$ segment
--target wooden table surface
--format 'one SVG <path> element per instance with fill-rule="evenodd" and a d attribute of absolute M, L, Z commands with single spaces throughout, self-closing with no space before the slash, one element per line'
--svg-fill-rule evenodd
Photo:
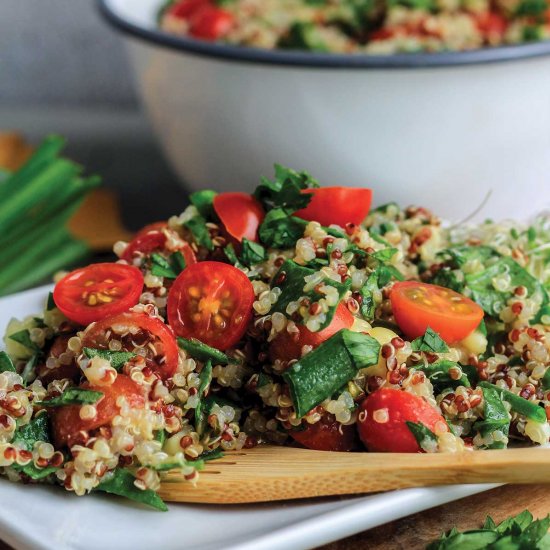
<path fill-rule="evenodd" d="M 322 550 L 359 550 L 365 548 L 372 550 L 421 550 L 442 532 L 448 530 L 455 525 L 461 530 L 479 528 L 486 515 L 490 515 L 498 522 L 510 515 L 514 515 L 526 509 L 530 510 L 534 517 L 541 518 L 550 513 L 550 485 L 507 485 L 490 491 L 469 497 L 398 520 L 322 547 Z M 0 540 L 0 550 L 12 550 L 12 549 Z"/>

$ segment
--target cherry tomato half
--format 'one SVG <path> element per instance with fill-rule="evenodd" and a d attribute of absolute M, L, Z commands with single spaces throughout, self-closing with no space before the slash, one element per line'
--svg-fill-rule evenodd
<path fill-rule="evenodd" d="M 303 190 L 302 193 L 307 194 L 312 194 L 313 196 L 309 204 L 305 208 L 298 211 L 293 215 L 309 221 L 317 221 L 322 225 L 327 226 L 334 224 L 344 227 L 349 223 L 358 225 L 364 221 L 370 209 L 372 198 L 372 190 L 365 188 L 333 187 L 323 187 Z"/>
<path fill-rule="evenodd" d="M 167 307 L 167 312 L 170 325 L 178 336 L 197 339 L 217 349 L 224 350 L 236 344 L 243 336 L 252 317 L 252 307 L 254 300 L 254 290 L 247 276 L 240 270 L 230 265 L 219 262 L 205 261 L 188 267 L 178 276 L 169 292 Z"/>
<path fill-rule="evenodd" d="M 189 18 L 190 25 L 189 28 L 189 33 L 191 36 L 205 40 L 214 41 L 220 39 L 228 33 L 234 24 L 234 16 L 229 12 L 216 6 L 206 4 L 193 12 Z"/>
<path fill-rule="evenodd" d="M 498 40 L 503 36 L 507 29 L 508 23 L 505 17 L 498 13 L 488 11 L 486 12 L 480 13 L 475 16 L 477 26 L 479 30 L 486 39 L 490 40 Z"/>
<path fill-rule="evenodd" d="M 136 352 L 138 349 L 145 353 L 146 364 L 163 378 L 168 378 L 174 373 L 178 365 L 179 353 L 177 344 L 172 329 L 156 317 L 151 317 L 143 313 L 128 312 L 106 318 L 92 325 L 85 331 L 82 341 L 82 346 L 97 349 L 109 349 L 109 341 L 117 339 L 122 345 L 122 351 Z"/>
<path fill-rule="evenodd" d="M 248 194 L 240 192 L 230 192 L 217 194 L 213 200 L 213 206 L 216 213 L 228 234 L 240 242 L 245 238 L 251 241 L 258 241 L 258 235 L 257 234 L 259 225 L 262 223 L 265 215 L 261 205 L 255 198 Z"/>
<path fill-rule="evenodd" d="M 177 2 L 170 6 L 167 13 L 172 16 L 181 19 L 187 19 L 194 13 L 198 10 L 206 5 L 210 4 L 210 0 L 181 0 L 183 1 Z"/>
<path fill-rule="evenodd" d="M 308 345 L 315 349 L 316 347 L 342 329 L 347 328 L 351 328 L 354 322 L 354 317 L 345 304 L 341 301 L 336 310 L 332 320 L 328 327 L 318 332 L 312 332 L 302 325 L 297 325 L 298 331 L 297 335 L 292 335 L 285 330 L 280 333 L 271 343 L 269 353 L 272 361 L 278 359 L 282 361 L 287 361 L 300 358 L 302 347 Z"/>
<path fill-rule="evenodd" d="M 434 285 L 412 281 L 396 282 L 391 290 L 390 299 L 394 316 L 397 323 L 406 336 L 412 339 L 423 335 L 428 327 L 438 333 L 444 341 L 450 344 L 455 343 L 463 339 L 476 329 L 484 315 L 482 308 L 470 299 L 450 289 Z"/>
<path fill-rule="evenodd" d="M 56 285 L 53 293 L 55 304 L 67 318 L 81 325 L 87 325 L 108 316 L 117 314 L 127 310 L 138 302 L 143 288 L 144 280 L 142 273 L 136 267 L 113 263 L 97 263 L 71 272 L 61 279 Z"/>
<path fill-rule="evenodd" d="M 323 417 L 318 422 L 312 425 L 308 425 L 302 430 L 294 430 L 289 432 L 289 435 L 296 441 L 309 449 L 325 451 L 349 451 L 356 447 L 357 436 L 354 425 L 343 425 L 333 419 Z"/>
<path fill-rule="evenodd" d="M 406 424 L 407 421 L 416 423 L 420 422 L 435 433 L 448 429 L 443 417 L 435 408 L 422 398 L 407 392 L 391 388 L 382 388 L 372 393 L 361 403 L 358 416 L 358 423 L 359 436 L 369 451 L 378 452 L 396 452 L 413 453 L 422 451 L 414 436 Z"/>
<path fill-rule="evenodd" d="M 70 405 L 57 408 L 52 412 L 52 428 L 54 440 L 57 448 L 65 446 L 70 447 L 80 439 L 82 431 L 87 432 L 110 423 L 119 411 L 117 400 L 120 396 L 124 396 L 131 408 L 142 408 L 146 405 L 143 393 L 143 388 L 126 375 L 119 374 L 112 385 L 92 385 L 86 382 L 80 387 L 91 390 L 101 392 L 105 395 L 95 404 L 97 412 L 96 417 L 90 420 L 83 420 L 80 416 L 81 405 Z"/>
<path fill-rule="evenodd" d="M 168 224 L 161 222 L 157 222 L 147 226 L 137 233 L 136 237 L 131 241 L 120 258 L 130 263 L 138 256 L 149 255 L 155 252 L 173 252 L 176 250 L 167 250 L 166 246 L 168 238 L 165 232 Z M 184 241 L 178 249 L 182 254 L 184 258 L 186 266 L 196 263 L 196 258 L 191 246 Z"/>

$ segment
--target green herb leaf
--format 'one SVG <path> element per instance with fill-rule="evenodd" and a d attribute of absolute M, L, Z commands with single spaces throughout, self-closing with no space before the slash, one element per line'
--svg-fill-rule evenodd
<path fill-rule="evenodd" d="M 403 276 L 395 267 L 381 263 L 369 275 L 366 282 L 360 290 L 362 298 L 361 309 L 361 314 L 369 321 L 373 321 L 377 304 L 374 298 L 375 293 L 385 287 L 392 279 L 403 280 Z"/>
<path fill-rule="evenodd" d="M 434 390 L 438 393 L 447 388 L 456 388 L 460 386 L 470 387 L 471 385 L 467 375 L 463 372 L 459 379 L 455 379 L 450 376 L 450 369 L 461 369 L 463 368 L 456 363 L 448 360 L 441 360 L 427 365 L 414 367 L 418 370 L 424 372 L 434 387 Z"/>
<path fill-rule="evenodd" d="M 303 236 L 304 231 L 307 221 L 291 216 L 289 212 L 281 208 L 275 208 L 267 213 L 262 223 L 259 228 L 259 237 L 262 243 L 269 248 L 291 248 L 295 246 L 297 240 Z"/>
<path fill-rule="evenodd" d="M 274 208 L 285 208 L 289 210 L 294 211 L 304 208 L 308 205 L 312 197 L 310 194 L 303 194 L 302 190 L 310 188 L 314 188 L 318 187 L 317 181 L 310 176 L 307 172 L 297 172 L 289 168 L 276 164 L 275 167 L 275 178 L 273 182 L 264 177 L 254 193 L 254 197 L 261 202 L 266 210 L 270 210 Z"/>
<path fill-rule="evenodd" d="M 76 405 L 93 404 L 100 400 L 105 395 L 101 392 L 95 391 L 77 387 L 73 387 L 65 390 L 60 396 L 44 401 L 37 402 L 34 404 L 46 407 L 56 407 L 68 405 Z"/>
<path fill-rule="evenodd" d="M 167 259 L 157 253 L 153 253 L 151 256 L 151 272 L 153 275 L 170 279 L 175 279 L 187 265 L 181 251 L 176 251 Z"/>
<path fill-rule="evenodd" d="M 311 22 L 305 21 L 298 21 L 293 23 L 288 31 L 279 41 L 277 47 L 283 49 L 300 49 L 321 52 L 329 52 L 330 50 L 326 42 L 322 33 L 317 25 Z"/>
<path fill-rule="evenodd" d="M 200 215 L 207 220 L 211 220 L 215 218 L 214 217 L 213 201 L 217 194 L 217 192 L 210 190 L 202 190 L 190 194 L 189 197 L 190 202 L 196 207 Z"/>
<path fill-rule="evenodd" d="M 111 366 L 119 372 L 125 364 L 129 361 L 137 356 L 135 353 L 129 352 L 105 350 L 84 347 L 83 350 L 84 353 L 88 358 L 99 357 L 106 360 L 110 362 Z"/>
<path fill-rule="evenodd" d="M 8 338 L 22 345 L 28 349 L 34 351 L 39 351 L 40 349 L 37 344 L 32 341 L 30 337 L 30 333 L 28 329 L 25 329 L 12 334 Z"/>
<path fill-rule="evenodd" d="M 22 380 L 26 384 L 34 373 L 37 365 L 42 354 L 40 352 L 34 354 L 27 362 L 24 367 L 21 373 Z"/>
<path fill-rule="evenodd" d="M 405 421 L 407 426 L 415 438 L 418 444 L 421 449 L 425 450 L 434 445 L 437 445 L 438 439 L 436 435 L 426 426 L 420 422 L 417 423 L 409 421 Z"/>
<path fill-rule="evenodd" d="M 265 248 L 261 244 L 253 242 L 243 237 L 242 243 L 241 262 L 245 265 L 249 267 L 255 264 L 261 263 L 265 260 L 267 256 Z"/>
<path fill-rule="evenodd" d="M 54 300 L 53 293 L 54 292 L 49 292 L 46 305 L 46 310 L 49 311 L 50 311 L 56 308 L 57 307 Z"/>
<path fill-rule="evenodd" d="M 445 353 L 449 351 L 449 349 L 447 345 L 435 331 L 428 327 L 424 336 L 415 339 L 411 343 L 413 351 L 422 351 L 436 353 Z"/>
<path fill-rule="evenodd" d="M 304 297 L 310 298 L 311 303 L 317 302 L 326 296 L 313 290 L 307 292 L 303 291 L 306 284 L 305 277 L 312 275 L 317 271 L 312 269 L 298 265 L 292 260 L 286 260 L 272 279 L 271 286 L 280 288 L 281 292 L 276 303 L 272 307 L 271 312 L 280 312 L 286 315 L 286 309 L 290 302 L 297 301 Z M 328 286 L 334 287 L 338 292 L 338 301 L 335 306 L 330 306 L 327 311 L 325 320 L 320 326 L 319 331 L 328 326 L 331 322 L 338 305 L 350 287 L 351 279 L 343 283 L 339 283 L 330 279 L 325 279 L 321 282 Z"/>
<path fill-rule="evenodd" d="M 236 266 L 239 266 L 240 264 L 239 260 L 235 251 L 235 249 L 232 243 L 230 243 L 224 248 L 224 252 L 227 258 L 230 262 L 232 264 Z"/>
<path fill-rule="evenodd" d="M 136 477 L 127 469 L 118 468 L 106 479 L 99 484 L 96 490 L 124 497 L 129 499 L 152 507 L 162 511 L 169 510 L 163 500 L 159 497 L 157 493 L 149 489 L 143 490 L 136 487 L 134 483 Z"/>
<path fill-rule="evenodd" d="M 199 454 L 198 460 L 204 461 L 208 461 L 215 460 L 222 458 L 226 455 L 225 454 L 219 446 L 218 448 L 210 450 L 204 451 L 200 456 Z"/>
<path fill-rule="evenodd" d="M 324 342 L 318 347 L 303 357 L 283 374 L 283 378 L 288 383 L 297 416 L 302 417 L 314 407 L 332 395 L 356 375 L 359 370 L 378 363 L 380 344 L 373 338 L 365 334 L 343 329 Z"/>
<path fill-rule="evenodd" d="M 161 446 L 163 446 L 165 442 L 167 435 L 167 434 L 166 430 L 163 429 L 159 430 L 154 433 L 154 440 L 160 442 Z"/>
<path fill-rule="evenodd" d="M 484 420 L 474 423 L 474 429 L 478 430 L 483 438 L 495 431 L 500 431 L 507 436 L 509 431 L 510 420 L 510 416 L 498 394 L 492 387 L 482 387 L 484 399 Z M 489 448 L 496 449 L 507 447 L 503 441 L 495 441 L 487 447 Z"/>
<path fill-rule="evenodd" d="M 372 258 L 380 262 L 385 263 L 389 262 L 398 251 L 396 248 L 387 248 L 375 252 L 369 255 Z"/>
<path fill-rule="evenodd" d="M 219 350 L 209 346 L 196 339 L 187 339 L 179 336 L 177 339 L 179 347 L 183 349 L 190 354 L 193 358 L 203 362 L 211 361 L 215 364 L 226 364 L 236 362 L 235 360 L 229 357 L 224 353 Z"/>
<path fill-rule="evenodd" d="M 486 382 L 480 382 L 478 385 L 485 389 L 490 389 L 497 393 L 500 399 L 509 403 L 513 411 L 539 423 L 544 423 L 547 421 L 545 409 L 532 402 L 525 399 L 520 396 L 493 384 Z"/>
<path fill-rule="evenodd" d="M 213 243 L 210 237 L 208 229 L 206 226 L 206 221 L 204 217 L 198 214 L 183 224 L 186 228 L 190 230 L 194 237 L 196 242 L 201 246 L 204 246 L 207 250 L 212 251 L 214 247 Z"/>
<path fill-rule="evenodd" d="M 0 373 L 7 372 L 16 372 L 16 369 L 11 359 L 6 352 L 2 351 L 0 351 Z"/>

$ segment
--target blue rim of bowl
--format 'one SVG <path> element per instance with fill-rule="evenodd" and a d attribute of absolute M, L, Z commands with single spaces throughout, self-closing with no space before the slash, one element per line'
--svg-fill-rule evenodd
<path fill-rule="evenodd" d="M 403 69 L 430 68 L 474 65 L 519 60 L 550 55 L 550 40 L 530 43 L 457 52 L 419 53 L 381 55 L 341 54 L 329 54 L 295 51 L 263 49 L 212 43 L 169 34 L 159 30 L 154 30 L 137 25 L 123 18 L 112 10 L 107 0 L 96 0 L 100 13 L 111 25 L 129 35 L 167 48 L 201 56 L 228 61 L 307 68 L 352 69 Z"/>

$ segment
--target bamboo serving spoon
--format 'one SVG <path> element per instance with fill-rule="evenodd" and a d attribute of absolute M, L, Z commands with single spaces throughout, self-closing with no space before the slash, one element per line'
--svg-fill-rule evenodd
<path fill-rule="evenodd" d="M 263 502 L 325 496 L 361 494 L 415 487 L 458 484 L 495 483 L 543 483 L 550 479 L 550 449 L 536 448 L 483 451 L 469 451 L 460 453 L 406 454 L 368 453 L 340 453 L 284 447 L 260 446 L 253 449 L 227 453 L 223 458 L 207 462 L 196 486 L 184 480 L 176 473 L 168 474 L 158 494 L 165 500 L 176 502 L 229 504 Z"/>

